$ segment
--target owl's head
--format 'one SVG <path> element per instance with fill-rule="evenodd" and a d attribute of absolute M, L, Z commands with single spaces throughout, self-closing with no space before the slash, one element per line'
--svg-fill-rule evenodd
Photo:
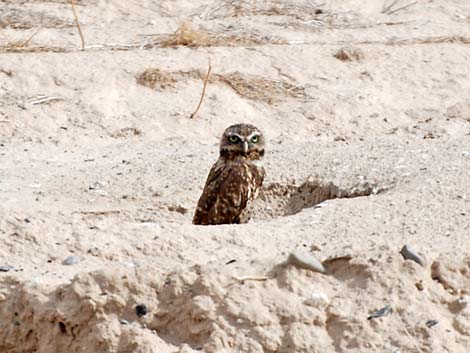
<path fill-rule="evenodd" d="M 258 128 L 250 124 L 236 124 L 228 127 L 224 132 L 220 144 L 220 157 L 227 159 L 244 158 L 251 160 L 258 160 L 262 158 L 264 154 L 265 140 L 263 135 Z"/>

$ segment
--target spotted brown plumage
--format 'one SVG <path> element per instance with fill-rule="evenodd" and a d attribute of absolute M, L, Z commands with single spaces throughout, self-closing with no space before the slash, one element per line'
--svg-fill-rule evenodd
<path fill-rule="evenodd" d="M 265 175 L 264 169 L 260 164 L 264 152 L 265 142 L 263 134 L 254 126 L 249 124 L 237 124 L 229 127 L 225 130 L 220 142 L 219 157 L 211 169 L 207 178 L 204 189 L 197 205 L 193 220 L 193 224 L 201 225 L 220 224 L 245 223 L 250 219 L 253 203 L 257 196 Z"/>

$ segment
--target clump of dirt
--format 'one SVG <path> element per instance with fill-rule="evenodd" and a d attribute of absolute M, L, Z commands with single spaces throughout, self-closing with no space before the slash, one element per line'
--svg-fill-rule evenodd
<path fill-rule="evenodd" d="M 463 101 L 455 104 L 449 107 L 447 110 L 446 114 L 449 119 L 461 119 L 465 121 L 470 122 L 470 100 L 466 100 L 468 101 Z"/>
<path fill-rule="evenodd" d="M 360 61 L 364 59 L 364 54 L 362 50 L 358 48 L 346 47 L 342 47 L 344 48 L 339 49 L 333 56 L 339 60 L 344 61 L 349 61 L 351 62 L 356 61 Z"/>
<path fill-rule="evenodd" d="M 431 277 L 442 285 L 446 290 L 453 294 L 470 294 L 470 290 L 467 284 L 470 283 L 470 257 L 462 258 L 457 259 L 457 258 L 442 257 L 435 260 L 431 266 Z"/>

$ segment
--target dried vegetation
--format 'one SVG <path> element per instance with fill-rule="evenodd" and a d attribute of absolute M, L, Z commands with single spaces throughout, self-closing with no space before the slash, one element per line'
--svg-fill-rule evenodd
<path fill-rule="evenodd" d="M 224 0 L 226 1 L 219 2 L 210 7 L 206 8 L 203 14 L 203 19 L 211 19 L 231 17 L 260 16 L 287 16 L 299 19 L 310 19 L 313 17 L 323 14 L 325 12 L 313 1 L 300 1 L 291 3 L 271 0 L 263 1 L 241 0 Z"/>
<path fill-rule="evenodd" d="M 232 88 L 240 96 L 251 100 L 264 102 L 270 104 L 279 101 L 281 101 L 287 97 L 297 99 L 306 100 L 307 96 L 304 87 L 294 85 L 288 82 L 269 79 L 256 75 L 241 74 L 239 71 L 228 75 L 215 75 L 216 80 L 225 84 Z"/>
<path fill-rule="evenodd" d="M 231 31 L 226 31 L 218 33 L 202 29 L 197 29 L 187 22 L 183 22 L 174 33 L 154 36 L 151 37 L 151 46 L 168 47 L 175 47 L 179 46 L 196 47 L 223 46 L 244 46 L 268 44 L 283 44 L 282 40 L 277 38 L 266 36 L 262 36 L 257 34 L 253 31 L 246 33 L 242 31 L 237 32 Z"/>
<path fill-rule="evenodd" d="M 74 27 L 74 22 L 68 19 L 63 19 L 43 12 L 14 8 L 2 7 L 0 10 L 0 28 L 10 28 L 18 30 L 26 30 L 40 26 L 44 28 L 51 28 L 60 29 Z"/>
<path fill-rule="evenodd" d="M 231 88 L 240 96 L 249 100 L 258 101 L 270 104 L 276 102 L 283 101 L 286 97 L 301 100 L 307 100 L 308 96 L 305 91 L 305 88 L 285 81 L 275 80 L 256 75 L 245 74 L 238 72 L 227 74 L 212 74 L 208 80 L 209 84 L 223 84 Z M 137 76 L 137 82 L 142 85 L 159 90 L 175 87 L 175 84 L 180 81 L 186 81 L 192 79 L 204 79 L 205 73 L 198 71 L 185 71 L 167 72 L 157 68 L 149 68 L 144 70 L 141 74 Z"/>
<path fill-rule="evenodd" d="M 285 27 L 310 30 L 316 30 L 323 27 L 332 27 L 339 28 L 350 27 L 352 22 L 356 23 L 360 20 L 356 14 L 349 12 L 334 12 L 323 8 L 324 3 L 317 4 L 314 0 L 284 1 L 268 0 L 264 1 L 238 0 L 226 0 L 207 7 L 203 12 L 201 17 L 206 20 L 215 20 L 219 19 L 243 17 L 264 16 L 269 17 L 269 24 Z"/>
<path fill-rule="evenodd" d="M 137 83 L 148 87 L 154 89 L 162 90 L 168 88 L 173 88 L 177 80 L 171 73 L 165 72 L 157 68 L 146 68 L 137 78 Z"/>
<path fill-rule="evenodd" d="M 333 56 L 339 60 L 344 61 L 361 61 L 364 57 L 364 55 L 361 49 L 357 48 L 347 47 L 343 47 L 338 50 Z"/>

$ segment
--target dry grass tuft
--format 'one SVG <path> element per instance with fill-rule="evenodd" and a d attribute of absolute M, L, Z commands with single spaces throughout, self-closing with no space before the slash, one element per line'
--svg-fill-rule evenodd
<path fill-rule="evenodd" d="M 216 33 L 201 29 L 195 29 L 189 22 L 184 22 L 174 33 L 166 35 L 157 35 L 152 37 L 152 46 L 169 47 L 176 47 L 180 46 L 195 47 L 224 46 L 243 46 L 267 44 L 281 44 L 284 42 L 279 39 L 266 36 L 262 36 L 258 35 L 252 31 L 249 33 Z"/>
<path fill-rule="evenodd" d="M 127 127 L 114 131 L 115 132 L 111 133 L 111 137 L 116 138 L 126 138 L 138 136 L 141 136 L 143 132 L 139 128 L 133 127 Z"/>
<path fill-rule="evenodd" d="M 137 83 L 153 88 L 162 89 L 171 88 L 175 86 L 176 82 L 182 81 L 207 79 L 207 82 L 211 84 L 223 84 L 228 86 L 236 92 L 240 96 L 244 98 L 269 104 L 285 100 L 287 98 L 291 98 L 301 100 L 306 100 L 309 98 L 304 87 L 293 84 L 288 82 L 270 79 L 257 75 L 245 74 L 238 72 L 227 74 L 211 74 L 209 78 L 205 72 L 195 70 L 189 71 L 165 72 L 159 69 L 149 68 L 137 77 Z"/>
<path fill-rule="evenodd" d="M 237 72 L 229 75 L 214 75 L 213 79 L 228 85 L 240 96 L 251 100 L 264 102 L 270 104 L 279 101 L 281 101 L 287 97 L 306 100 L 307 96 L 304 88 L 300 86 L 296 86 L 287 82 L 274 80 L 261 77 L 262 76 L 244 74 Z"/>
<path fill-rule="evenodd" d="M 66 52 L 71 51 L 66 48 L 57 46 L 40 45 L 34 46 L 28 46 L 23 45 L 24 41 L 19 41 L 17 42 L 10 42 L 4 45 L 0 45 L 0 53 L 36 53 L 47 52 L 62 53 Z"/>
<path fill-rule="evenodd" d="M 151 88 L 160 90 L 168 88 L 174 88 L 177 81 L 175 77 L 172 73 L 165 72 L 157 68 L 148 68 L 142 72 L 137 78 L 137 83 Z"/>
<path fill-rule="evenodd" d="M 323 13 L 323 10 L 310 1 L 283 2 L 270 0 L 259 1 L 245 0 L 226 0 L 222 2 L 215 3 L 207 8 L 203 16 L 206 20 L 211 19 L 230 17 L 259 16 L 287 16 L 299 19 L 310 19 Z"/>
<path fill-rule="evenodd" d="M 200 30 L 193 29 L 189 23 L 185 22 L 173 33 L 164 38 L 160 42 L 161 47 L 174 47 L 178 46 L 199 47 L 212 46 L 217 44 L 217 40 L 214 38 L 207 32 Z"/>
<path fill-rule="evenodd" d="M 348 47 L 344 47 L 340 49 L 333 55 L 333 56 L 339 60 L 344 61 L 360 61 L 364 58 L 364 54 L 361 49 Z"/>
<path fill-rule="evenodd" d="M 40 26 L 44 28 L 49 28 L 60 29 L 74 27 L 74 22 L 67 19 L 63 19 L 40 11 L 24 10 L 20 8 L 10 8 L 6 5 L 5 8 L 0 9 L 0 28 L 10 28 L 18 30 L 24 30 L 34 28 Z"/>
<path fill-rule="evenodd" d="M 39 26 L 27 39 L 18 41 L 8 42 L 6 46 L 7 52 L 19 52 L 28 48 L 29 44 L 37 33 L 41 30 L 41 26 Z"/>
<path fill-rule="evenodd" d="M 304 87 L 300 86 L 284 81 L 275 80 L 256 75 L 244 74 L 239 72 L 235 72 L 230 74 L 211 74 L 209 78 L 206 72 L 196 70 L 190 71 L 184 71 L 166 72 L 156 68 L 148 68 L 137 77 L 137 82 L 142 85 L 159 90 L 175 87 L 176 83 L 180 81 L 197 80 L 204 80 L 211 84 L 223 84 L 228 86 L 236 92 L 240 97 L 269 104 L 282 101 L 287 97 L 295 99 L 307 100 L 308 96 Z"/>

